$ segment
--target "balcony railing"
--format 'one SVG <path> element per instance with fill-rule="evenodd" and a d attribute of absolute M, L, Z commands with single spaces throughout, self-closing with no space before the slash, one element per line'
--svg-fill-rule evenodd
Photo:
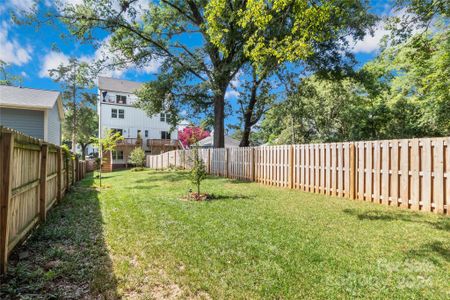
<path fill-rule="evenodd" d="M 173 139 L 151 139 L 147 140 L 147 146 L 150 147 L 180 147 L 180 143 L 179 140 Z"/>
<path fill-rule="evenodd" d="M 124 138 L 124 139 L 117 142 L 117 145 L 136 145 L 138 139 L 136 138 Z"/>
<path fill-rule="evenodd" d="M 150 147 L 171 147 L 182 148 L 180 141 L 175 139 L 148 139 L 147 142 L 147 146 Z M 117 142 L 118 147 L 119 146 L 124 146 L 131 145 L 133 146 L 137 144 L 138 139 L 136 138 L 125 138 L 122 140 Z"/>

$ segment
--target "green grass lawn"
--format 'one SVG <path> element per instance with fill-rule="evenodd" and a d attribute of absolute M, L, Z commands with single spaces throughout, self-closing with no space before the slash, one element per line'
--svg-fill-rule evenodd
<path fill-rule="evenodd" d="M 108 298 L 140 298 L 255 299 L 259 298 L 304 299 L 360 298 L 369 299 L 440 299 L 450 298 L 450 218 L 431 214 L 417 213 L 374 204 L 312 194 L 212 177 L 204 182 L 203 191 L 214 194 L 216 199 L 205 202 L 189 202 L 180 200 L 192 186 L 185 172 L 122 171 L 107 174 L 103 182 L 110 187 L 99 191 L 92 187 L 94 183 L 92 177 L 83 180 L 49 215 L 47 224 L 39 228 L 25 245 L 12 254 L 8 277 L 2 278 L 0 298 L 33 297 L 46 293 L 48 297 L 90 298 L 100 294 Z"/>

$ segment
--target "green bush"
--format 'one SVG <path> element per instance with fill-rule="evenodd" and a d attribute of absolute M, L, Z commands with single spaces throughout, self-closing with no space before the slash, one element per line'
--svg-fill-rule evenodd
<path fill-rule="evenodd" d="M 145 153 L 143 149 L 139 147 L 140 148 L 136 148 L 131 152 L 129 160 L 132 163 L 137 167 L 143 168 L 145 164 Z"/>

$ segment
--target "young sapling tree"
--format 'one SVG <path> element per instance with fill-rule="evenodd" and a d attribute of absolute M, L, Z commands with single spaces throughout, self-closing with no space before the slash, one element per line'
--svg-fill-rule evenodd
<path fill-rule="evenodd" d="M 199 150 L 195 148 L 194 152 L 193 165 L 190 175 L 191 175 L 192 184 L 193 183 L 196 185 L 197 189 L 197 197 L 200 198 L 200 188 L 201 182 L 205 179 L 207 174 L 205 165 L 202 159 L 199 154 Z"/>

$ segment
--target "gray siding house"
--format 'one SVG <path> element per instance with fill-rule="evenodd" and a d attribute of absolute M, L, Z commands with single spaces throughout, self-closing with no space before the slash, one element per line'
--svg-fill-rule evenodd
<path fill-rule="evenodd" d="M 11 86 L 0 86 L 0 125 L 14 129 L 29 135 L 57 145 L 61 145 L 61 132 L 62 122 L 64 118 L 64 114 L 60 92 L 54 91 L 26 88 Z"/>

